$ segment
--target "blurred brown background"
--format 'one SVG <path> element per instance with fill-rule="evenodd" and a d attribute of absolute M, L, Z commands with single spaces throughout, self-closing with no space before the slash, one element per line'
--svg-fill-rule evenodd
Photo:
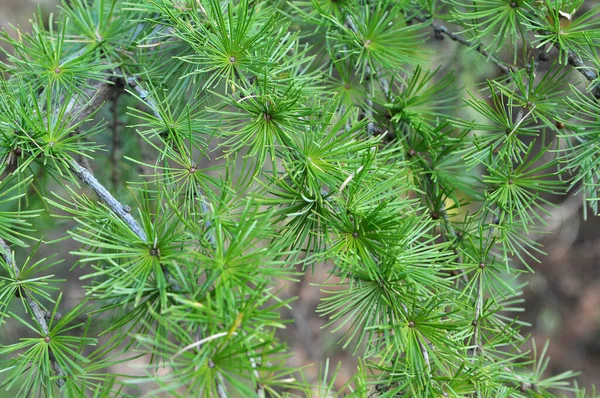
<path fill-rule="evenodd" d="M 47 16 L 48 12 L 56 10 L 56 5 L 60 2 L 57 0 L 0 0 L 0 27 L 4 28 L 11 24 L 12 25 L 16 25 L 20 24 L 25 28 L 28 21 L 37 10 L 38 5 Z"/>
<path fill-rule="evenodd" d="M 541 348 L 547 339 L 551 339 L 549 354 L 551 358 L 549 372 L 555 374 L 569 369 L 583 372 L 579 378 L 581 386 L 600 385 L 600 225 L 597 218 L 592 216 L 585 222 L 582 217 L 580 198 L 564 197 L 557 200 L 562 206 L 554 211 L 548 227 L 549 234 L 540 238 L 548 255 L 542 258 L 540 264 L 530 264 L 537 273 L 523 277 L 530 283 L 525 289 L 526 309 L 522 319 L 534 325 L 529 331 Z M 288 295 L 300 297 L 293 305 L 295 309 L 282 315 L 295 320 L 281 336 L 292 346 L 294 356 L 290 363 L 300 367 L 312 362 L 317 364 L 306 371 L 310 378 L 317 376 L 319 363 L 329 357 L 333 367 L 339 360 L 343 363 L 339 380 L 341 385 L 356 370 L 356 361 L 349 352 L 343 352 L 336 344 L 341 336 L 331 334 L 328 329 L 321 329 L 326 323 L 326 319 L 318 316 L 315 311 L 320 296 L 319 289 L 309 283 L 324 281 L 327 275 L 326 269 L 317 267 L 314 274 L 305 275 L 304 283 L 290 286 Z M 56 10 L 56 0 L 0 0 L 0 27 L 20 24 L 25 30 L 38 4 L 45 15 Z M 463 70 L 457 74 L 466 73 L 462 83 L 468 85 L 471 79 L 481 79 L 486 75 L 497 73 L 492 65 L 483 70 L 468 71 L 470 65 L 481 65 L 481 59 L 472 62 L 462 59 Z M 74 301 L 80 299 L 82 291 L 78 288 L 77 273 L 67 273 L 69 267 L 68 260 L 64 264 L 64 273 L 58 277 L 70 278 L 73 283 L 66 283 L 65 296 Z M 432 45 L 444 47 L 444 60 L 455 62 L 461 49 L 447 39 L 443 44 L 433 41 Z M 477 58 L 479 54 L 469 54 L 467 58 Z M 75 249 L 74 243 L 72 247 L 61 246 L 65 250 Z M 59 257 L 69 257 L 66 253 L 59 253 Z"/>

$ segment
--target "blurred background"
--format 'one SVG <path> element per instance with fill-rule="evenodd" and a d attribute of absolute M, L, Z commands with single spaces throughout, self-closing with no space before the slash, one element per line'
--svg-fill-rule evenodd
<path fill-rule="evenodd" d="M 550 344 L 548 353 L 551 358 L 548 374 L 556 374 L 569 369 L 582 372 L 578 379 L 581 386 L 600 385 L 600 224 L 597 218 L 591 215 L 586 222 L 582 216 L 582 203 L 580 197 L 569 196 L 553 198 L 560 206 L 553 211 L 547 230 L 547 235 L 538 237 L 548 255 L 541 258 L 541 263 L 530 263 L 535 273 L 523 277 L 528 283 L 524 290 L 525 310 L 521 319 L 534 325 L 524 331 L 531 333 L 540 349 L 549 338 Z M 327 274 L 327 267 L 316 267 L 315 272 L 306 274 L 302 283 L 288 286 L 287 295 L 300 297 L 293 305 L 294 309 L 282 316 L 296 320 L 280 335 L 291 347 L 294 354 L 289 363 L 301 367 L 309 363 L 316 363 L 305 371 L 309 379 L 317 377 L 320 363 L 328 357 L 332 364 L 342 361 L 338 383 L 342 384 L 356 371 L 356 361 L 349 352 L 344 352 L 337 344 L 340 336 L 330 333 L 329 329 L 322 329 L 328 320 L 318 316 L 315 310 L 320 298 L 319 288 L 310 284 L 325 281 Z M 444 58 L 439 58 L 439 63 L 453 65 L 461 79 L 460 83 L 468 87 L 498 74 L 498 70 L 491 64 L 485 65 L 479 55 L 473 52 L 465 53 L 464 48 L 449 40 L 439 41 L 432 37 L 430 42 Z M 56 12 L 56 0 L 0 0 L 0 27 L 7 28 L 11 25 L 18 25 L 28 31 L 29 21 L 38 8 L 45 19 L 50 12 Z M 71 307 L 80 300 L 83 293 L 78 278 L 80 271 L 68 272 L 73 260 L 67 252 L 77 248 L 76 243 L 67 241 L 49 248 L 38 254 L 47 255 L 60 250 L 58 257 L 67 259 L 60 267 L 64 270 L 56 276 L 67 279 L 64 290 L 66 307 Z M 15 332 L 4 329 L 0 333 L 1 340 Z M 126 373 L 131 373 L 133 369 L 121 369 Z M 557 54 L 551 53 L 551 58 Z"/>

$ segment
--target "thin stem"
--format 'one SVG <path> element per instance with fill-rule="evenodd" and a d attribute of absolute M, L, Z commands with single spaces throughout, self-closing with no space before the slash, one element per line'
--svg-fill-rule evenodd
<path fill-rule="evenodd" d="M 211 223 L 208 217 L 208 215 L 211 211 L 209 204 L 207 200 L 200 187 L 198 187 L 199 191 L 200 198 L 199 198 L 202 211 L 205 215 L 205 227 L 209 242 L 212 247 L 215 248 L 217 244 L 215 235 L 211 229 Z"/>
<path fill-rule="evenodd" d="M 113 187 L 117 186 L 119 181 L 119 177 L 118 156 L 120 144 L 119 129 L 119 116 L 117 104 L 118 104 L 118 99 L 121 93 L 120 91 L 115 91 L 113 94 L 110 111 L 112 115 L 111 136 L 111 144 L 112 144 L 110 157 L 111 167 L 111 183 Z"/>
<path fill-rule="evenodd" d="M 225 381 L 221 373 L 219 373 L 221 372 L 217 373 L 217 392 L 219 396 L 219 398 L 228 398 L 228 396 L 227 392 L 225 388 Z"/>
<path fill-rule="evenodd" d="M 431 371 L 431 368 L 429 356 L 427 350 L 427 349 L 421 340 L 422 339 L 418 339 L 419 346 L 423 357 L 429 371 Z"/>
<path fill-rule="evenodd" d="M 522 110 L 520 110 L 518 116 L 517 114 L 517 119 L 515 124 L 513 128 L 509 134 L 508 133 L 509 138 L 520 126 L 525 119 L 532 113 L 535 108 L 535 103 L 528 112 L 527 114 L 523 115 L 522 114 Z"/>
<path fill-rule="evenodd" d="M 163 120 L 158 106 L 151 96 L 149 92 L 143 88 L 135 77 L 130 76 L 126 78 L 128 84 L 144 102 L 158 120 Z M 207 232 L 209 241 L 212 247 L 216 247 L 216 238 L 210 231 L 211 227 L 211 223 L 208 217 L 210 211 L 209 204 L 204 193 L 200 187 L 197 187 L 198 189 L 200 205 L 202 210 L 205 215 L 205 228 Z"/>
<path fill-rule="evenodd" d="M 152 112 L 157 119 L 162 121 L 163 120 L 157 105 L 151 97 L 149 92 L 142 88 L 139 84 L 136 78 L 132 76 L 126 78 L 127 83 L 146 104 L 147 106 Z"/>
<path fill-rule="evenodd" d="M 257 368 L 257 363 L 255 359 L 251 354 L 252 353 L 248 353 L 250 362 L 251 362 L 251 367 L 253 368 L 253 372 L 256 379 L 256 389 L 257 397 L 260 398 L 265 398 L 265 392 L 264 388 L 260 382 L 260 374 Z"/>
<path fill-rule="evenodd" d="M 363 79 L 368 78 L 369 82 L 368 93 L 366 99 L 366 109 L 363 110 L 363 112 L 368 121 L 366 128 L 369 135 L 373 135 L 379 132 L 379 129 L 375 126 L 373 113 L 374 105 L 373 107 L 374 101 L 373 102 L 374 94 L 374 79 L 375 77 L 372 72 L 370 66 L 365 66 Z M 352 19 L 350 15 L 348 15 L 345 21 L 346 24 L 354 33 L 358 33 L 358 30 Z"/>
<path fill-rule="evenodd" d="M 455 230 L 450 219 L 447 210 L 443 204 L 439 210 L 439 212 L 444 224 L 447 231 L 455 241 L 460 239 L 460 237 Z M 465 283 L 468 283 L 468 278 L 463 268 L 459 269 L 460 276 L 462 274 L 462 278 Z M 455 251 L 457 258 L 456 262 L 459 264 L 462 264 L 462 259 L 460 255 L 455 248 Z M 433 181 L 430 182 L 433 184 Z"/>
<path fill-rule="evenodd" d="M 12 149 L 5 158 L 3 164 L 4 168 L 0 174 L 0 181 L 4 180 L 7 177 L 15 171 L 18 167 L 18 158 L 23 155 L 21 149 Z"/>
<path fill-rule="evenodd" d="M 374 135 L 377 129 L 374 122 L 373 107 L 374 83 L 373 78 L 375 77 L 371 75 L 369 78 L 369 90 L 366 101 L 367 101 L 367 107 L 365 111 L 365 115 L 369 121 L 366 127 L 368 135 Z"/>
<path fill-rule="evenodd" d="M 139 224 L 128 211 L 95 177 L 89 170 L 78 164 L 75 160 L 71 160 L 69 163 L 70 170 L 83 182 L 91 188 L 110 209 L 122 219 L 129 227 L 142 241 L 147 242 L 147 237 L 145 232 Z"/>
<path fill-rule="evenodd" d="M 473 325 L 474 329 L 473 333 L 475 346 L 473 349 L 472 355 L 474 357 L 481 352 L 481 342 L 479 322 L 480 317 L 483 304 L 483 300 L 482 291 L 483 293 L 481 275 L 477 284 L 476 295 L 476 300 Z"/>
<path fill-rule="evenodd" d="M 472 48 L 493 62 L 503 73 L 508 74 L 511 72 L 511 68 L 504 63 L 489 52 L 483 48 L 481 44 L 474 43 L 451 31 L 443 25 L 438 24 L 431 20 L 431 27 L 433 28 L 436 38 L 443 39 L 443 35 L 447 36 L 451 39 L 470 48 Z M 414 16 L 413 19 L 421 22 L 425 22 L 429 21 L 429 18 L 418 16 Z"/>
<path fill-rule="evenodd" d="M 567 50 L 568 58 L 568 63 L 572 66 L 578 71 L 589 81 L 593 81 L 598 78 L 598 74 L 595 69 L 590 67 L 585 64 L 580 56 L 574 50 Z M 600 84 L 597 84 L 595 88 L 591 92 L 595 98 L 600 99 Z M 559 50 L 561 50 L 557 43 L 555 45 Z"/>
<path fill-rule="evenodd" d="M 427 349 L 421 340 L 421 339 L 417 338 L 418 343 L 425 363 L 426 363 L 427 367 L 429 371 L 431 370 L 430 366 L 430 361 Z M 401 303 L 402 308 L 406 314 L 407 316 L 409 313 L 408 309 L 404 303 Z"/>
<path fill-rule="evenodd" d="M 32 312 L 34 318 L 45 336 L 49 336 L 49 329 L 46 321 L 45 312 L 33 298 L 29 295 L 25 289 L 20 289 L 19 293 L 26 301 Z M 17 278 L 19 277 L 20 271 L 14 261 L 11 249 L 4 240 L 0 237 L 0 254 L 6 263 L 8 265 L 12 268 Z M 48 348 L 51 365 L 55 372 L 59 377 L 56 381 L 61 391 L 65 384 L 66 384 L 64 372 L 56 360 L 55 357 L 50 348 Z"/>

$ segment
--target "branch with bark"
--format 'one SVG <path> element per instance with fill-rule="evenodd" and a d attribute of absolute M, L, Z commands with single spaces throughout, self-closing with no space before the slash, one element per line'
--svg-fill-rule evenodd
<path fill-rule="evenodd" d="M 27 305 L 31 310 L 33 317 L 40 328 L 45 338 L 49 338 L 49 328 L 46 319 L 47 311 L 43 310 L 38 303 L 24 288 L 19 288 L 19 295 L 26 301 Z M 15 275 L 18 278 L 20 274 L 20 270 L 13 259 L 12 251 L 5 241 L 0 237 L 0 253 L 6 264 L 12 268 Z M 65 378 L 65 374 L 63 370 L 56 360 L 50 348 L 48 348 L 49 358 L 53 369 L 57 376 L 60 376 L 55 380 L 60 389 L 66 384 Z"/>
<path fill-rule="evenodd" d="M 594 69 L 586 65 L 583 61 L 580 55 L 574 51 L 569 49 L 567 52 L 568 56 L 568 63 L 573 67 L 580 73 L 590 82 L 598 79 L 598 72 Z M 591 93 L 595 98 L 600 99 L 600 83 L 599 81 L 591 91 Z"/>
<path fill-rule="evenodd" d="M 412 19 L 421 22 L 427 22 L 431 20 L 431 26 L 434 31 L 434 36 L 439 40 L 443 40 L 444 36 L 446 36 L 453 40 L 474 50 L 493 62 L 503 73 L 508 74 L 513 70 L 513 67 L 508 66 L 502 61 L 497 58 L 488 51 L 484 49 L 480 43 L 475 43 L 468 40 L 456 33 L 449 30 L 446 26 L 435 23 L 433 19 L 420 16 L 413 16 Z"/>

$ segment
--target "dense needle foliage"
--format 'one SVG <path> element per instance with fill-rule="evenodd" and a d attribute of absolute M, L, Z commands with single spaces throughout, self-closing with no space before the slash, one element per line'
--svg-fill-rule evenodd
<path fill-rule="evenodd" d="M 0 389 L 12 397 L 137 396 L 144 392 L 161 396 L 218 397 L 354 396 L 359 397 L 595 397 L 595 393 L 577 388 L 572 372 L 548 376 L 545 351 L 530 350 L 527 328 L 520 319 L 522 282 L 518 277 L 545 254 L 536 237 L 544 232 L 551 208 L 562 194 L 581 196 L 588 219 L 598 214 L 600 164 L 600 7 L 582 0 L 323 0 L 301 1 L 204 0 L 70 0 L 49 18 L 39 14 L 27 28 L 16 27 L 0 35 L 5 51 L 0 68 L 0 323 L 3 330 L 20 330 L 19 335 L 2 334 Z M 322 333 L 338 332 L 340 347 L 359 359 L 355 375 L 340 389 L 334 364 L 323 363 L 320 380 L 311 380 L 287 361 L 292 353 L 281 338 L 290 322 L 281 309 L 295 307 L 280 286 L 297 283 L 317 268 L 325 268 L 331 277 L 321 281 L 322 298 L 317 313 L 330 321 Z M 79 273 L 84 292 L 75 306 L 65 304 L 68 284 L 53 275 L 66 268 Z M 427 44 L 444 38 L 457 42 L 461 56 L 435 54 Z M 481 85 L 470 83 L 469 63 L 496 73 Z M 66 260 L 40 253 L 60 252 L 61 244 L 72 249 Z"/>

